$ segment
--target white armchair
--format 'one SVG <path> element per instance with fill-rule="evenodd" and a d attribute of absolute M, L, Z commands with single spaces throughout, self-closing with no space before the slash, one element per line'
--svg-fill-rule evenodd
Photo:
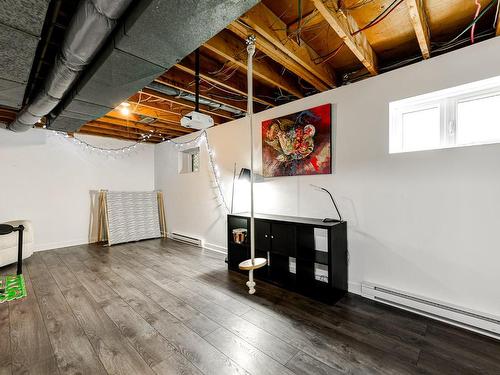
<path fill-rule="evenodd" d="M 0 235 L 0 267 L 17 262 L 18 246 L 18 232 L 13 232 L 6 235 Z M 20 225 L 24 225 L 23 240 L 23 260 L 31 256 L 33 252 L 33 229 L 31 221 L 23 220 L 19 220 L 17 221 L 13 221 L 2 223 L 16 227 Z"/>

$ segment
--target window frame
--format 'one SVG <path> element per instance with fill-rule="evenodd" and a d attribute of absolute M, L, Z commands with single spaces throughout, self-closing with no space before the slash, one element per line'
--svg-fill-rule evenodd
<path fill-rule="evenodd" d="M 178 152 L 178 174 L 187 174 L 198 173 L 200 168 L 201 158 L 200 147 L 190 148 L 191 149 L 182 150 Z M 195 171 L 194 166 L 194 155 L 198 155 L 198 167 Z"/>
<path fill-rule="evenodd" d="M 402 153 L 423 151 L 479 145 L 500 143 L 500 139 L 487 141 L 464 143 L 457 143 L 457 134 L 458 104 L 464 102 L 478 100 L 489 97 L 500 96 L 500 76 L 495 78 L 464 85 L 453 88 L 389 103 L 389 154 Z M 405 113 L 411 113 L 434 108 L 439 106 L 440 112 L 440 145 L 436 147 L 413 150 L 405 150 L 403 140 L 403 117 Z"/>

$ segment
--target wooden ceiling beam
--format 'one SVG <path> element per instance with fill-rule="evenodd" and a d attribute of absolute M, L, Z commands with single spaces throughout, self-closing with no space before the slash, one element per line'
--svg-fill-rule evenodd
<path fill-rule="evenodd" d="M 177 68 L 173 67 L 154 81 L 190 94 L 195 95 L 195 82 L 194 77 L 184 71 L 180 70 Z M 207 85 L 202 81 L 200 84 L 200 99 L 205 99 L 216 103 L 222 105 L 230 107 L 236 110 L 246 112 L 247 106 L 246 101 L 236 100 L 232 100 L 228 94 L 223 92 L 222 93 L 212 94 L 211 91 L 206 91 L 210 86 L 206 87 Z M 224 96 L 224 98 L 220 98 L 219 96 Z M 215 93 L 218 90 L 214 90 Z"/>
<path fill-rule="evenodd" d="M 222 31 L 204 44 L 204 47 L 234 64 L 239 68 L 246 72 L 247 68 L 247 56 L 246 45 L 243 41 L 227 31 Z M 304 96 L 298 85 L 288 80 L 266 62 L 254 59 L 253 64 L 254 76 L 260 81 L 273 87 L 277 87 L 299 98 Z"/>
<path fill-rule="evenodd" d="M 302 19 L 296 21 L 288 25 L 288 30 L 287 30 L 289 34 L 295 33 L 301 27 L 306 24 L 308 26 L 305 28 L 312 28 L 317 25 L 325 21 L 324 20 L 324 19 L 321 15 L 316 8 L 309 13 L 303 16 Z"/>
<path fill-rule="evenodd" d="M 115 119 L 109 118 L 102 118 L 86 123 L 91 124 L 105 128 L 109 127 L 112 130 L 116 129 L 126 131 L 130 130 L 139 134 L 144 134 L 151 133 L 156 134 L 160 136 L 181 136 L 186 134 L 186 133 L 173 130 L 166 128 L 157 127 L 153 126 L 145 126 L 144 124 L 130 123 L 126 125 Z"/>
<path fill-rule="evenodd" d="M 328 88 L 332 88 L 336 87 L 335 77 L 332 71 L 326 66 L 315 62 L 319 57 L 315 51 L 303 41 L 299 44 L 294 39 L 289 37 L 287 33 L 287 26 L 281 19 L 262 3 L 260 3 L 241 16 L 240 20 L 251 27 L 256 32 L 266 39 L 296 62 L 322 82 Z"/>
<path fill-rule="evenodd" d="M 92 127 L 101 129 L 105 130 L 109 130 L 118 131 L 127 134 L 132 134 L 137 136 L 141 136 L 145 134 L 150 134 L 157 138 L 167 137 L 169 135 L 165 134 L 160 135 L 159 133 L 155 133 L 156 129 L 143 130 L 134 126 L 123 127 L 119 125 L 114 125 L 114 124 L 97 121 L 92 121 L 84 125 L 87 127 Z M 153 132 L 150 131 L 153 130 Z"/>
<path fill-rule="evenodd" d="M 496 36 L 500 36 L 500 17 L 498 17 L 496 25 Z"/>
<path fill-rule="evenodd" d="M 141 137 L 133 134 L 112 130 L 105 129 L 89 125 L 85 125 L 77 131 L 79 133 L 93 135 L 102 136 L 106 136 L 125 140 L 134 141 L 140 141 Z M 151 138 L 145 142 L 157 143 L 162 140 L 158 138 Z"/>
<path fill-rule="evenodd" d="M 156 119 L 167 124 L 178 125 L 180 124 L 180 119 L 183 117 L 179 114 L 171 114 L 163 113 L 159 111 L 154 109 L 137 103 L 129 102 L 131 105 L 130 109 L 131 113 L 138 115 L 155 118 Z"/>
<path fill-rule="evenodd" d="M 108 116 L 108 115 L 95 120 L 94 121 L 116 125 L 127 128 L 128 127 L 135 127 L 139 129 L 143 129 L 144 131 L 148 131 L 152 129 L 157 129 L 165 132 L 169 131 L 174 133 L 177 135 L 182 135 L 187 134 L 192 132 L 192 130 L 179 126 L 173 126 L 168 124 L 164 124 L 160 122 L 157 122 L 153 124 L 145 124 L 134 121 L 113 117 Z"/>
<path fill-rule="evenodd" d="M 111 134 L 134 137 L 141 139 L 146 132 L 141 133 L 131 128 L 126 128 L 118 126 L 114 126 L 109 124 L 100 124 L 95 122 L 91 122 L 86 124 L 80 129 L 107 132 Z M 151 139 L 161 139 L 162 137 L 153 133 L 150 133 Z"/>
<path fill-rule="evenodd" d="M 360 32 L 355 35 L 351 35 L 351 30 L 359 30 L 359 27 L 354 19 L 351 15 L 345 13 L 337 7 L 337 0 L 311 0 L 321 15 L 342 40 L 347 47 L 360 61 L 369 72 L 373 75 L 378 74 L 377 61 L 376 55 L 363 32 Z"/>
<path fill-rule="evenodd" d="M 86 129 L 82 130 L 77 131 L 78 134 L 89 135 L 98 137 L 102 137 L 115 139 L 132 142 L 137 142 L 141 140 L 138 138 L 129 137 L 101 132 L 97 132 L 92 130 Z M 143 142 L 140 143 L 155 144 L 160 143 L 163 141 L 159 140 L 147 140 Z"/>
<path fill-rule="evenodd" d="M 411 21 L 413 27 L 424 59 L 430 58 L 430 53 L 431 49 L 430 42 L 430 31 L 425 14 L 425 10 L 421 1 L 415 0 L 405 0 L 408 8 Z M 498 26 L 497 28 L 497 36 L 498 34 Z"/>
<path fill-rule="evenodd" d="M 314 75 L 307 71 L 303 66 L 292 59 L 290 59 L 288 55 L 254 30 L 249 26 L 238 20 L 227 26 L 228 29 L 242 39 L 245 39 L 252 34 L 256 36 L 256 48 L 267 56 L 281 65 L 291 72 L 310 84 L 316 89 L 320 91 L 324 91 L 330 88 Z"/>
<path fill-rule="evenodd" d="M 155 117 L 146 115 L 141 113 L 142 116 L 132 113 L 128 115 L 124 115 L 119 111 L 114 110 L 107 113 L 104 117 L 110 117 L 122 120 L 126 122 L 135 123 L 139 123 L 143 124 L 148 125 L 148 123 L 140 122 L 145 116 L 150 117 L 156 118 Z M 156 124 L 154 125 L 159 126 L 166 127 L 173 130 L 184 131 L 189 131 L 180 125 L 180 117 L 178 121 L 165 120 L 158 118 L 155 119 L 157 120 L 149 124 L 150 125 Z M 138 109 L 132 109 L 131 107 L 131 112 L 138 111 Z"/>
<path fill-rule="evenodd" d="M 4 108 L 0 108 L 0 122 L 2 122 L 6 124 L 10 124 L 11 122 L 15 120 L 17 113 L 16 111 Z"/>
<path fill-rule="evenodd" d="M 168 122 L 176 125 L 180 124 L 180 119 L 188 112 L 194 109 L 194 103 L 188 101 L 181 98 L 166 95 L 150 89 L 141 90 L 142 94 L 136 94 L 128 99 L 129 103 L 134 106 L 138 103 L 140 108 L 146 108 L 152 111 L 150 112 L 145 111 L 144 113 L 155 113 L 162 114 L 161 119 L 162 122 Z M 215 112 L 207 107 L 200 104 L 200 110 L 211 115 L 216 125 L 234 119 L 231 113 L 224 111 Z M 164 116 L 168 116 L 169 119 L 174 120 L 174 124 L 172 121 L 167 121 Z M 134 108 L 130 109 L 133 113 Z"/>
<path fill-rule="evenodd" d="M 218 88 L 231 91 L 240 96 L 247 97 L 246 76 L 239 71 L 235 63 L 233 68 L 230 64 L 226 64 L 228 69 L 235 69 L 236 71 L 231 71 L 230 76 L 221 79 L 218 74 L 209 72 L 215 72 L 221 69 L 220 65 L 214 61 L 200 54 L 200 75 L 201 79 L 214 85 Z M 254 101 L 267 106 L 273 106 L 276 104 L 267 98 L 272 97 L 272 93 L 264 87 L 254 84 Z M 192 54 L 183 59 L 180 63 L 174 65 L 179 69 L 191 75 L 195 76 L 195 62 Z"/>
<path fill-rule="evenodd" d="M 165 115 L 174 115 L 179 116 L 179 121 L 182 116 L 180 110 L 185 107 L 178 105 L 174 105 L 172 102 L 159 98 L 151 93 L 155 91 L 150 91 L 150 93 L 147 93 L 147 89 L 143 89 L 138 93 L 129 98 L 128 101 L 131 105 L 136 105 L 138 102 L 142 106 L 149 108 Z"/>
<path fill-rule="evenodd" d="M 184 113 L 181 112 L 181 115 L 184 115 L 193 110 L 194 110 L 195 106 L 194 102 L 189 101 L 185 99 L 164 94 L 155 90 L 145 88 L 142 92 L 154 97 L 179 106 Z M 205 105 L 200 104 L 200 111 L 207 114 L 211 115 L 215 123 L 219 124 L 235 119 L 234 115 L 231 113 L 223 110 L 211 108 Z"/>

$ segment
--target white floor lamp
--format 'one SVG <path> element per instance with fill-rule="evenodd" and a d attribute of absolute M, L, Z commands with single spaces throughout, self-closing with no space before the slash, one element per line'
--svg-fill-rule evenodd
<path fill-rule="evenodd" d="M 267 259 L 263 258 L 255 258 L 254 206 L 254 168 L 253 145 L 253 56 L 255 52 L 255 43 L 256 39 L 254 35 L 250 35 L 246 40 L 248 57 L 247 79 L 248 93 L 248 106 L 247 115 L 249 119 L 250 133 L 250 196 L 251 194 L 250 204 L 250 259 L 244 261 L 239 264 L 240 270 L 249 270 L 249 281 L 246 283 L 249 289 L 249 294 L 255 294 L 255 284 L 253 276 L 254 270 L 263 267 L 267 264 Z"/>

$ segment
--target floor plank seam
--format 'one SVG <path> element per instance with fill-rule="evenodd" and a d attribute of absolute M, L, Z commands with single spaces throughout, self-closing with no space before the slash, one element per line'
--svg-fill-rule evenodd
<path fill-rule="evenodd" d="M 7 304 L 8 329 L 9 367 L 0 368 L 11 375 L 34 365 L 40 375 L 66 373 L 91 365 L 97 370 L 98 365 L 107 373 L 129 369 L 142 369 L 142 373 L 170 371 L 183 368 L 199 374 L 223 374 L 241 371 L 256 374 L 294 373 L 312 375 L 343 372 L 407 374 L 498 373 L 499 366 L 495 361 L 500 353 L 500 345 L 456 328 L 429 321 L 395 309 L 390 309 L 357 296 L 348 295 L 333 307 L 320 304 L 261 281 L 257 295 L 249 297 L 244 287 L 245 275 L 228 271 L 223 259 L 202 250 L 167 240 L 151 240 L 103 248 L 93 245 L 85 245 L 39 253 L 27 260 L 26 275 L 31 291 L 29 304 L 15 306 L 16 317 L 25 312 L 36 320 L 35 331 L 42 335 L 26 356 L 17 357 L 14 369 L 13 334 L 18 348 L 31 340 L 31 330 L 22 329 L 22 323 L 10 319 L 14 312 L 12 303 Z M 91 359 L 80 366 L 70 366 L 77 363 L 80 352 Z M 65 343 L 70 344 L 71 334 L 76 340 L 70 349 L 63 350 Z M 107 348 L 123 354 L 107 356 Z M 54 309 L 54 303 L 63 304 L 67 305 Z M 10 272 L 10 268 L 3 268 L 0 273 Z M 93 316 L 96 323 L 88 323 Z"/>
<path fill-rule="evenodd" d="M 228 360 L 234 363 L 232 360 L 214 346 L 202 337 L 195 332 L 192 333 L 196 334 L 209 345 L 213 347 L 216 350 Z M 163 335 L 153 326 L 146 321 L 147 324 L 153 329 L 173 347 L 175 348 L 175 345 Z M 202 369 L 201 369 L 193 362 L 181 352 L 180 351 L 176 349 L 178 353 L 184 357 L 187 360 L 194 366 L 203 373 Z M 140 315 L 129 303 L 121 298 L 120 298 L 123 302 L 127 304 L 129 307 Z M 174 317 L 176 319 L 177 319 L 179 323 L 187 329 L 191 331 L 193 331 L 181 321 Z M 163 310 L 171 315 L 167 310 L 163 309 Z M 111 319 L 115 325 L 117 324 Z M 137 354 L 141 355 L 140 353 Z M 119 276 L 121 275 L 116 275 Z"/>
<path fill-rule="evenodd" d="M 233 362 L 231 359 L 216 347 L 206 340 L 205 337 L 216 331 L 212 331 L 214 332 L 210 332 L 203 336 L 198 334 L 198 336 L 199 336 L 203 339 L 210 345 L 218 351 L 223 355 L 229 360 Z M 238 336 L 241 339 L 254 348 L 260 352 L 262 352 L 261 350 L 257 348 L 251 343 L 246 340 L 245 339 Z M 190 305 L 195 310 L 202 315 L 211 320 L 210 317 L 207 316 L 201 311 L 195 307 Z M 169 292 L 162 288 L 162 285 L 155 282 L 155 285 L 157 285 L 168 293 L 170 293 Z M 190 328 L 185 325 L 182 321 L 179 321 L 185 328 L 190 329 Z M 219 325 L 219 327 L 215 330 L 220 329 L 225 329 L 224 327 Z M 218 305 L 219 307 L 224 308 L 226 311 L 231 312 L 222 306 Z M 263 354 L 272 359 L 273 358 L 269 357 L 266 353 L 263 353 Z M 189 302 L 185 300 L 182 300 L 186 303 L 189 304 Z M 142 264 L 146 267 L 148 266 L 147 265 L 143 263 L 140 264 Z M 228 331 L 233 333 L 234 335 L 235 333 L 230 330 Z M 281 339 L 277 338 L 275 338 L 281 341 L 283 341 Z M 149 280 L 153 282 L 154 282 L 150 278 Z M 157 332 L 159 332 L 161 336 L 161 334 L 158 330 Z M 249 323 L 253 325 L 253 324 L 249 322 Z M 194 292 L 197 294 L 199 293 Z M 275 337 L 274 335 L 271 336 Z M 295 348 L 298 350 L 300 349 Z M 248 308 L 251 309 L 251 307 Z M 196 331 L 195 334 L 197 334 Z M 164 337 L 163 334 L 162 337 Z"/>
<path fill-rule="evenodd" d="M 94 345 L 92 345 L 92 343 L 91 339 L 88 335 L 84 328 L 81 324 L 70 305 L 67 299 L 65 294 L 60 288 L 59 284 L 55 281 L 57 286 L 60 291 L 63 298 L 68 307 L 75 322 L 81 330 L 84 335 L 89 342 L 90 346 L 92 349 L 94 353 L 95 357 L 99 362 L 104 370 L 106 368 L 100 357 L 96 351 Z M 65 264 L 71 274 L 72 274 L 76 277 L 73 273 L 71 269 L 67 266 L 63 259 L 56 253 L 57 256 L 60 261 L 64 264 Z M 41 259 L 43 260 L 47 267 L 49 272 L 51 273 L 50 269 L 47 265 L 43 258 Z M 74 287 L 70 289 L 73 289 L 78 287 Z"/>
<path fill-rule="evenodd" d="M 34 296 L 36 303 L 36 308 L 39 312 L 42 319 L 44 330 L 45 328 L 45 334 L 46 334 L 50 345 L 52 349 L 52 356 L 57 367 L 58 374 L 59 372 L 60 374 L 60 370 L 58 362 L 55 353 L 54 347 L 49 335 L 45 320 L 45 317 L 40 307 L 40 304 L 37 293 L 33 284 L 29 271 L 29 267 L 25 267 L 28 268 L 27 273 L 27 275 L 29 279 L 29 283 L 31 284 L 31 288 L 34 294 Z M 23 274 L 26 278 L 26 268 L 23 273 Z M 28 298 L 30 297 L 25 297 Z"/>
<path fill-rule="evenodd" d="M 92 342 L 91 338 L 86 331 L 81 325 L 79 321 L 75 316 L 76 321 L 89 341 L 92 348 L 97 358 L 107 373 L 108 371 L 106 367 L 102 361 L 101 357 L 96 350 L 96 349 Z M 75 273 L 65 260 L 60 257 L 59 257 L 64 264 L 66 264 L 66 265 L 68 269 L 73 275 L 81 285 L 73 288 L 71 289 L 83 287 L 86 291 L 87 290 L 83 284 L 82 285 L 80 281 Z M 133 350 L 141 357 L 139 358 L 143 358 L 132 345 L 129 344 L 132 350 Z M 65 294 L 61 292 L 69 307 L 70 305 Z M 146 361 L 144 361 L 148 367 L 152 368 L 151 367 Z M 99 305 L 99 304 L 94 298 L 94 302 Z M 74 311 L 71 307 L 72 314 L 74 315 Z M 89 293 L 90 297 L 93 298 L 91 293 Z M 129 342 L 125 337 L 124 339 L 128 341 L 127 342 L 128 344 Z M 153 369 L 150 370 L 154 373 Z M 112 319 L 110 320 L 114 323 Z M 118 326 L 117 329 L 119 329 Z"/>

